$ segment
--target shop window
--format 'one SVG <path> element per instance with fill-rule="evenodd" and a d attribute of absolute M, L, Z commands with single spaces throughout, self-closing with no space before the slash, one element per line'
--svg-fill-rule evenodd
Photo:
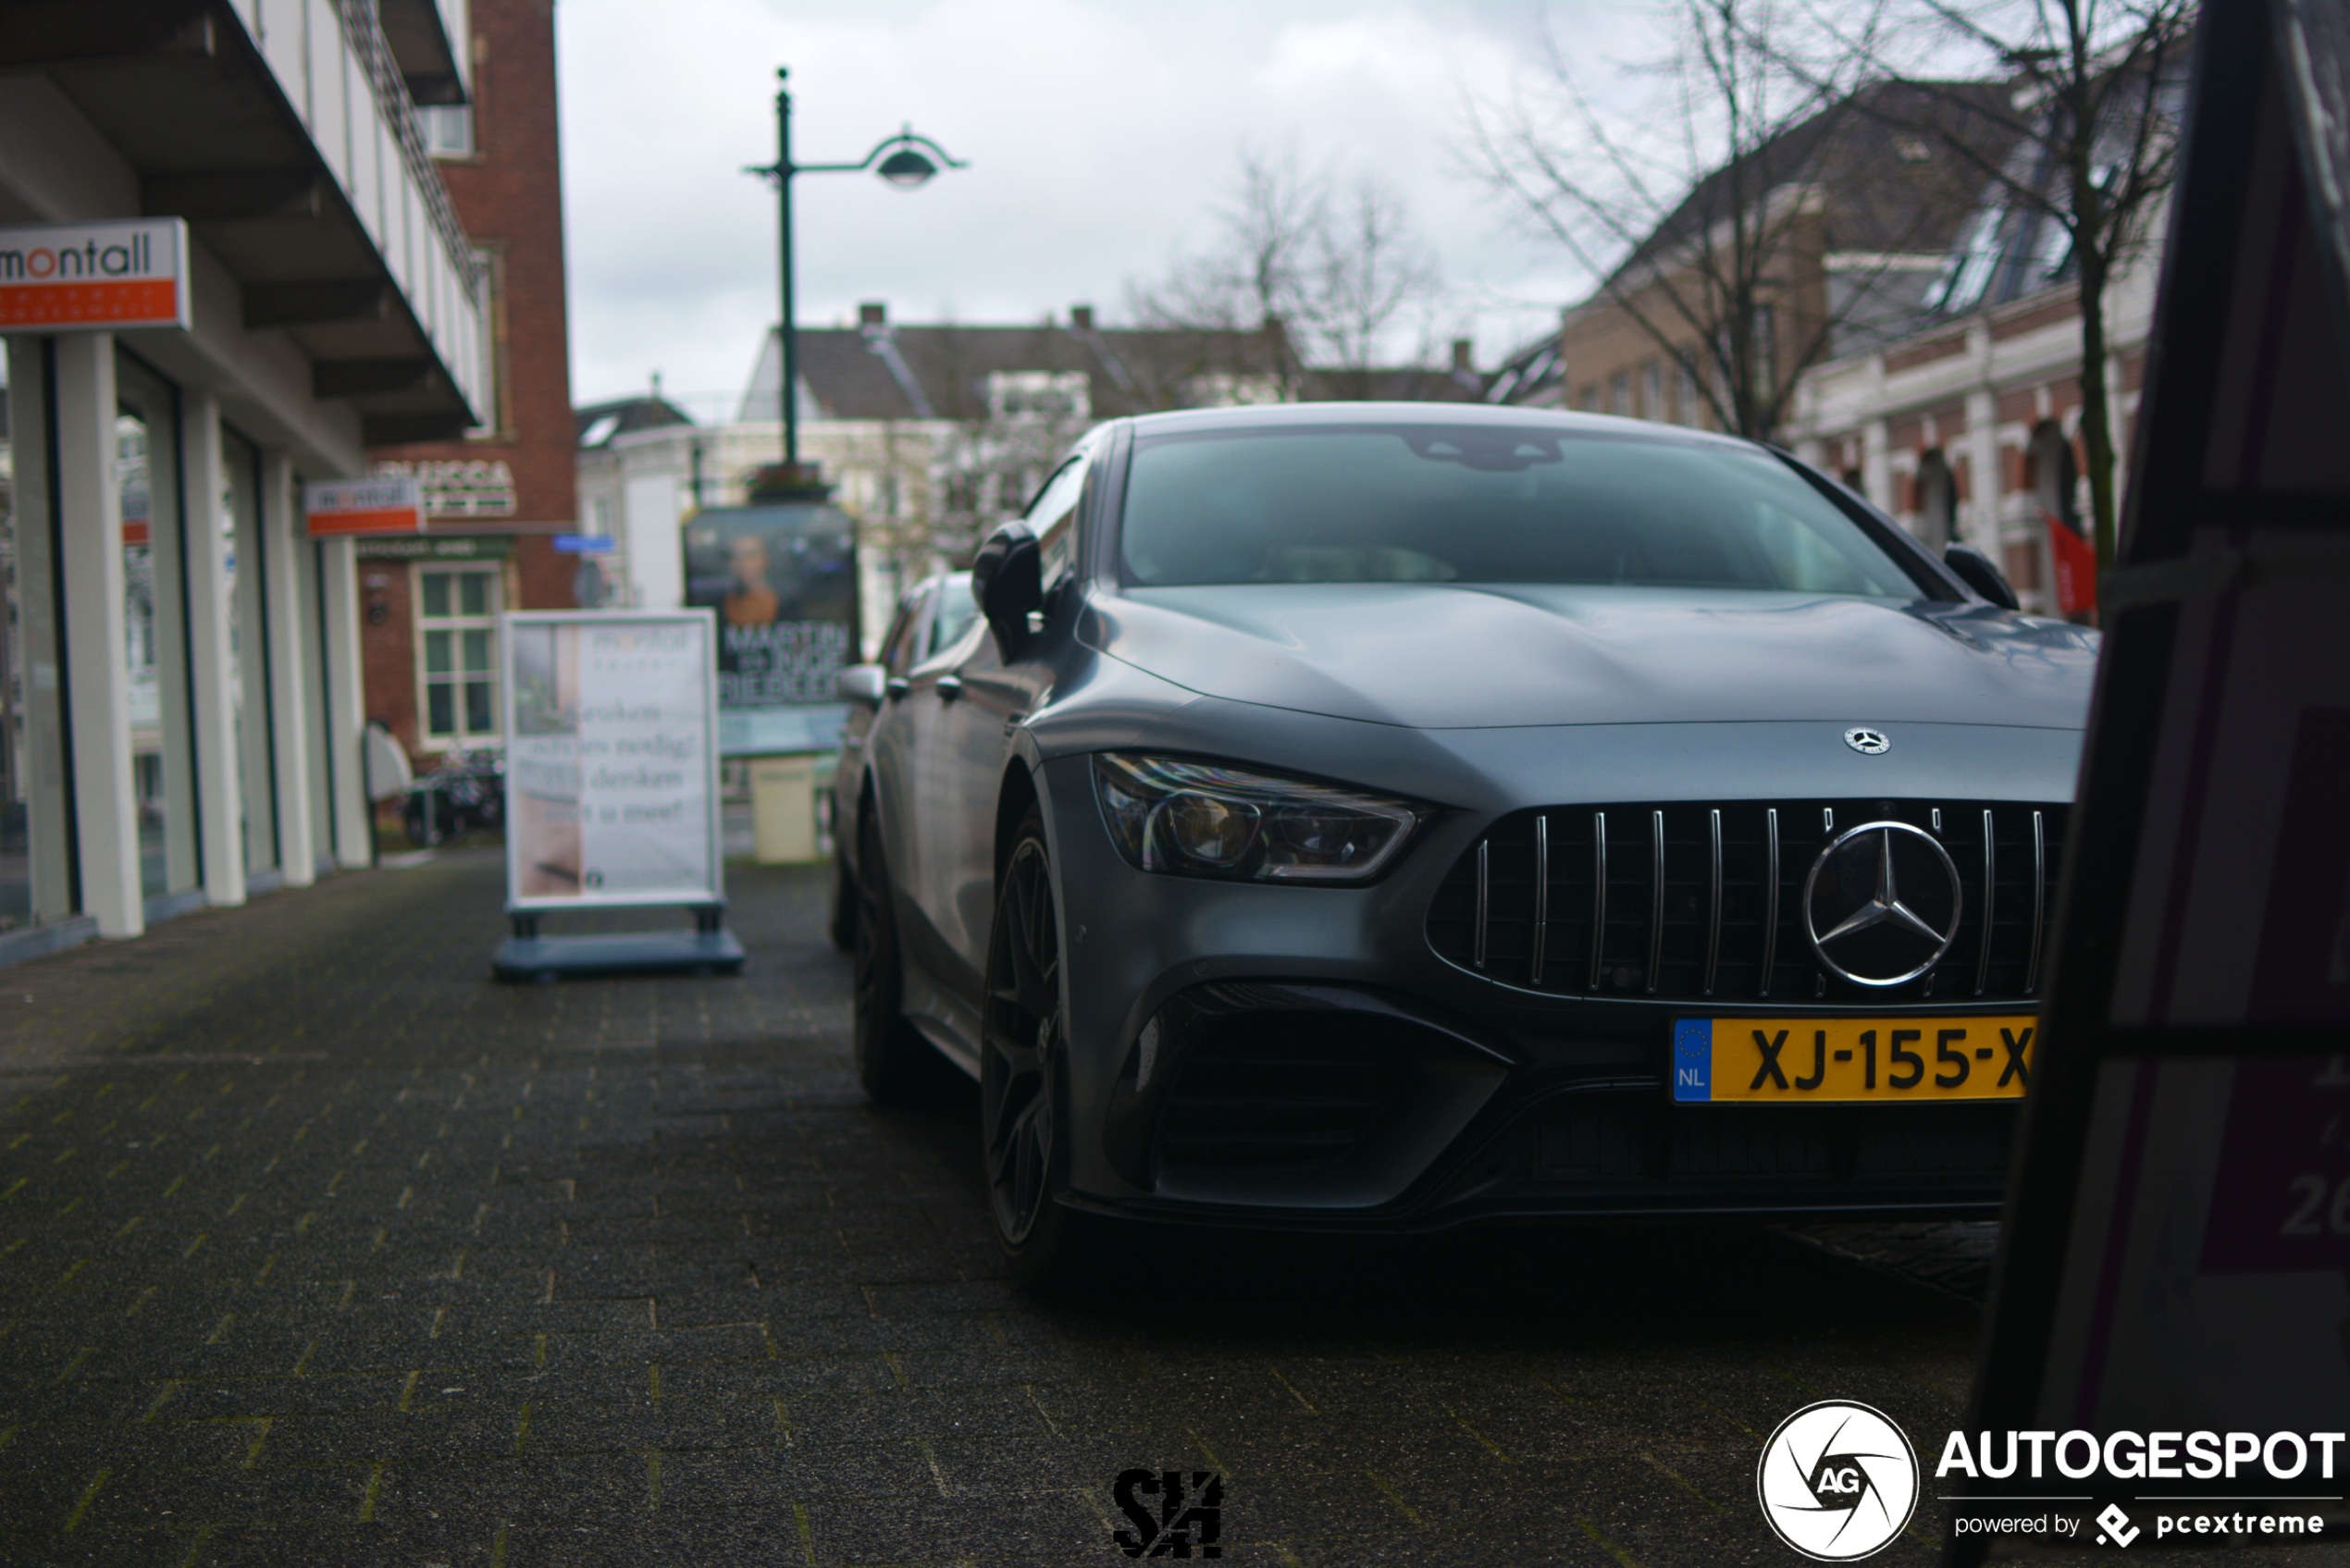
<path fill-rule="evenodd" d="M 497 697 L 497 617 L 503 607 L 501 573 L 499 569 L 420 567 L 416 567 L 419 703 L 424 744 L 429 748 L 495 744 L 501 733 Z"/>
<path fill-rule="evenodd" d="M 178 439 L 179 407 L 176 389 L 134 355 L 117 354 L 118 409 L 113 471 L 121 523 L 127 697 L 142 892 L 149 899 L 187 892 L 202 882 L 192 747 L 192 722 L 185 629 L 186 596 L 180 512 L 182 478 Z"/>

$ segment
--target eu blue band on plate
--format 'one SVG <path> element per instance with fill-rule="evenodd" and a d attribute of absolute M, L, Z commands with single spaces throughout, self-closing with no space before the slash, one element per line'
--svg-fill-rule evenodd
<path fill-rule="evenodd" d="M 1676 1102 L 1710 1102 L 1712 1098 L 1711 1080 L 1713 1019 L 1699 1019 L 1676 1020 L 1674 1034 L 1673 1096 Z"/>

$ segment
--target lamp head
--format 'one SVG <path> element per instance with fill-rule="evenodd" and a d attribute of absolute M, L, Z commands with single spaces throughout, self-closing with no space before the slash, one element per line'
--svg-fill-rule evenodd
<path fill-rule="evenodd" d="M 901 189 L 913 189 L 924 183 L 938 172 L 937 165 L 917 147 L 909 142 L 902 144 L 878 164 L 875 171 L 883 179 Z"/>

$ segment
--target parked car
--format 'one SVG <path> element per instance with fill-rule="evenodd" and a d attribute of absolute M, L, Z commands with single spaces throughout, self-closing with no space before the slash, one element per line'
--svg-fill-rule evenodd
<path fill-rule="evenodd" d="M 1634 420 L 1526 410 L 1371 404 L 1266 407 L 1151 415 L 1097 427 L 974 562 L 981 621 L 903 671 L 839 783 L 841 838 L 856 891 L 856 1062 L 877 1098 L 909 1093 L 934 1051 L 979 1080 L 983 1155 L 999 1242 L 1020 1278 L 1056 1278 L 1101 1216 L 1408 1231 L 1474 1220 L 1587 1215 L 1994 1212 L 2022 1088 L 2096 644 L 2093 632 L 2025 615 L 1989 561 L 1960 546 L 1939 558 L 1860 499 L 1781 451 Z"/>
<path fill-rule="evenodd" d="M 960 639 L 978 617 L 969 573 L 949 573 L 924 578 L 902 596 L 884 636 L 879 662 L 845 667 L 836 679 L 836 695 L 850 707 L 843 730 L 829 808 L 837 840 L 838 825 L 853 821 L 853 801 L 840 798 L 841 781 L 860 779 L 866 741 L 884 699 L 907 690 L 907 672 Z M 848 856 L 836 851 L 835 881 L 827 925 L 833 941 L 842 951 L 853 950 L 857 905 Z"/>

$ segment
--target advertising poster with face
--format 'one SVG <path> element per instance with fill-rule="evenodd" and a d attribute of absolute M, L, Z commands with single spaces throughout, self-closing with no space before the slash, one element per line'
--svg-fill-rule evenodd
<path fill-rule="evenodd" d="M 665 615 L 521 614 L 507 617 L 504 640 L 507 660 L 510 906 L 521 909 L 571 904 L 664 904 L 718 902 L 723 896 L 716 841 L 711 618 L 704 612 Z"/>
<path fill-rule="evenodd" d="M 686 602 L 713 611 L 717 627 L 717 689 L 727 753 L 764 749 L 756 737 L 798 731 L 803 714 L 833 712 L 835 672 L 856 660 L 852 634 L 855 573 L 850 519 L 836 508 L 821 502 L 797 501 L 708 509 L 694 515 L 685 529 Z M 829 725 L 813 726 L 828 737 Z"/>

